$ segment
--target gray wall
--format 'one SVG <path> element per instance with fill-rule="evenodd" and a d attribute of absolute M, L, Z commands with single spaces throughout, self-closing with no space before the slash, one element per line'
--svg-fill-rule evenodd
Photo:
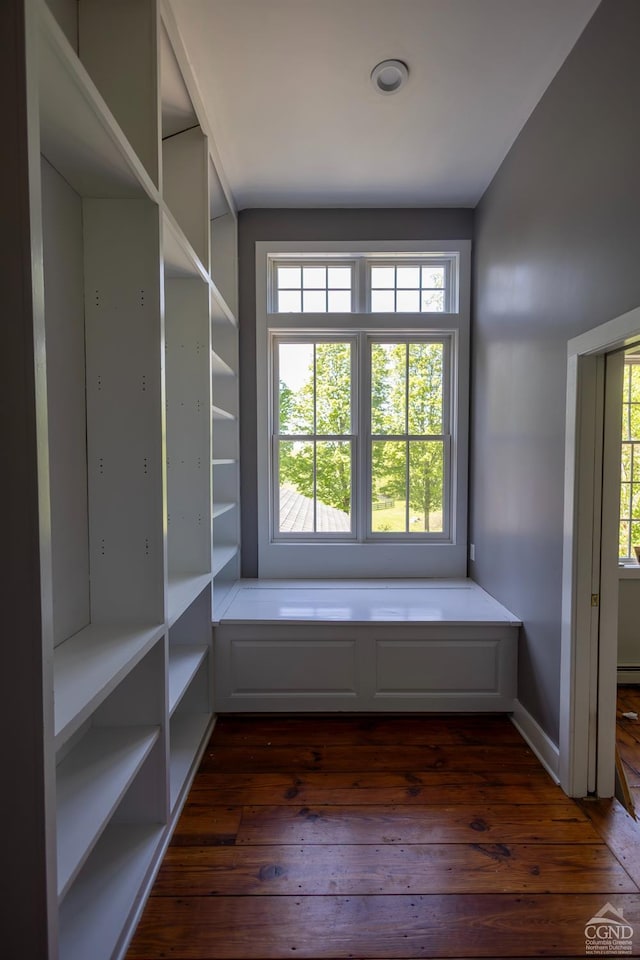
<path fill-rule="evenodd" d="M 525 622 L 519 657 L 519 699 L 553 739 L 558 738 L 566 348 L 567 340 L 640 304 L 640 57 L 640 3 L 636 0 L 604 0 L 515 143 L 476 211 L 472 389 L 471 540 L 476 545 L 476 562 L 471 565 L 471 576 Z"/>
<path fill-rule="evenodd" d="M 618 666 L 640 666 L 640 580 L 621 578 L 619 583 L 618 632 Z"/>
<path fill-rule="evenodd" d="M 356 241 L 379 240 L 424 240 L 471 239 L 473 224 L 473 211 L 465 209 L 299 209 L 269 210 L 243 210 L 239 216 L 240 408 L 241 419 L 240 446 L 242 470 L 241 479 L 242 527 L 242 577 L 257 577 L 257 525 L 256 442 L 255 291 L 255 241 Z"/>

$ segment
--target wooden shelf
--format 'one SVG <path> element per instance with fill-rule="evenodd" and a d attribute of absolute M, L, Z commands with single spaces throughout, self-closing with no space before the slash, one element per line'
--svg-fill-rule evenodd
<path fill-rule="evenodd" d="M 238 546 L 233 544 L 229 545 L 224 545 L 214 546 L 212 552 L 212 564 L 214 577 L 232 560 L 238 555 Z"/>
<path fill-rule="evenodd" d="M 58 896 L 62 899 L 145 760 L 159 735 L 159 727 L 97 727 L 91 729 L 80 742 L 58 766 L 56 779 Z"/>
<path fill-rule="evenodd" d="M 208 271 L 197 255 L 171 211 L 163 204 L 163 253 L 165 268 L 165 278 L 189 278 L 198 277 L 206 283 L 210 282 Z"/>
<path fill-rule="evenodd" d="M 204 574 L 176 575 L 169 576 L 168 589 L 168 625 L 171 626 L 185 611 L 207 586 L 211 581 L 211 573 Z"/>
<path fill-rule="evenodd" d="M 237 419 L 234 414 L 216 405 L 212 405 L 212 416 L 214 420 L 222 420 L 233 421 Z"/>
<path fill-rule="evenodd" d="M 213 323 L 226 323 L 230 324 L 234 327 L 238 327 L 236 318 L 228 305 L 219 289 L 214 282 L 210 279 L 211 307 L 211 319 Z"/>
<path fill-rule="evenodd" d="M 212 516 L 214 520 L 215 519 L 221 516 L 230 511 L 236 507 L 236 502 L 213 502 Z"/>
<path fill-rule="evenodd" d="M 81 197 L 115 198 L 148 197 L 158 203 L 158 191 L 94 84 L 50 12 L 43 2 L 40 9 L 39 83 L 41 152 Z"/>
<path fill-rule="evenodd" d="M 56 750 L 72 735 L 162 636 L 165 630 L 164 624 L 150 627 L 114 625 L 90 625 L 57 647 L 54 654 L 55 736 Z"/>
<path fill-rule="evenodd" d="M 111 824 L 104 832 L 88 861 L 62 904 L 60 914 L 60 960 L 111 960 L 129 923 L 134 919 L 140 896 L 144 889 L 166 833 L 166 827 L 155 824 Z"/>
<path fill-rule="evenodd" d="M 185 645 L 177 644 L 169 648 L 169 716 L 173 714 L 206 655 L 209 647 L 205 644 L 193 645 Z"/>
<path fill-rule="evenodd" d="M 236 376 L 234 369 L 217 353 L 215 349 L 212 349 L 211 354 L 211 371 L 214 376 Z"/>
<path fill-rule="evenodd" d="M 211 714 L 199 713 L 192 714 L 186 713 L 182 714 L 178 711 L 171 719 L 170 728 L 170 803 L 172 811 L 180 797 L 181 792 L 198 760 L 200 751 L 205 745 L 203 741 L 209 727 L 213 723 Z"/>

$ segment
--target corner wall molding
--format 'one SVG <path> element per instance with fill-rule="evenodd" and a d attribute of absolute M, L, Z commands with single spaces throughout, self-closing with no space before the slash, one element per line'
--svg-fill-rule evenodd
<path fill-rule="evenodd" d="M 559 748 L 549 737 L 517 698 L 514 703 L 511 721 L 536 755 L 555 783 L 559 785 Z"/>

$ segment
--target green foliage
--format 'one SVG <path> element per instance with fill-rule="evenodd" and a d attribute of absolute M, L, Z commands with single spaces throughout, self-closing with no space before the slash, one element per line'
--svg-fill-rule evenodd
<path fill-rule="evenodd" d="M 444 478 L 444 443 L 440 440 L 408 440 L 409 436 L 441 435 L 443 428 L 443 388 L 444 352 L 442 343 L 415 342 L 407 343 L 371 343 L 371 403 L 372 433 L 379 438 L 372 441 L 373 498 L 385 496 L 402 502 L 408 500 L 409 523 L 392 523 L 393 531 L 442 529 Z M 315 435 L 339 437 L 351 434 L 351 347 L 349 343 L 318 343 L 303 385 L 295 392 L 281 381 L 279 396 L 280 431 L 288 436 L 313 432 L 308 425 L 315 421 Z M 301 494 L 350 513 L 351 487 L 351 442 L 337 439 L 314 441 L 280 441 L 280 483 L 293 485 Z M 389 528 L 389 518 L 376 517 L 376 531 Z"/>
<path fill-rule="evenodd" d="M 315 379 L 313 359 L 310 364 L 306 380 L 295 394 L 285 383 L 280 383 L 280 422 L 282 431 L 293 435 L 303 426 L 313 422 L 315 413 L 316 435 L 348 435 L 351 431 L 351 344 L 330 342 L 315 344 Z M 293 485 L 302 495 L 312 498 L 316 495 L 320 502 L 349 513 L 351 502 L 351 441 L 323 440 L 314 443 L 310 441 L 280 441 L 280 483 Z M 309 433 L 309 429 L 302 429 L 300 433 Z M 314 486 L 314 464 L 315 468 L 315 491 Z"/>

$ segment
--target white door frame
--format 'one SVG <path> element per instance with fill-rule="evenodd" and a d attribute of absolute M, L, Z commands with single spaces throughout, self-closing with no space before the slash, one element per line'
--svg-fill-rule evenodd
<path fill-rule="evenodd" d="M 640 335 L 640 307 L 568 341 L 563 547 L 559 772 L 561 786 L 569 796 L 581 797 L 592 791 L 602 797 L 613 796 L 615 777 L 615 708 L 617 660 L 617 620 L 618 588 L 617 565 L 610 556 L 617 557 L 617 509 L 610 478 L 606 474 L 603 500 L 603 429 L 605 405 L 605 354 L 635 343 Z M 601 553 L 607 561 L 600 566 Z"/>

